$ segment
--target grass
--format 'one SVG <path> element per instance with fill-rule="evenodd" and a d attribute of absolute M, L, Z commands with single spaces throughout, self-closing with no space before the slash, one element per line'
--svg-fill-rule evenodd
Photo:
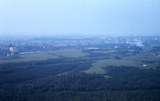
<path fill-rule="evenodd" d="M 6 59 L 4 58 L 5 59 L 0 59 L 0 64 L 13 63 L 25 62 L 36 61 L 41 61 L 51 59 L 60 58 L 64 57 L 62 58 L 78 58 L 86 56 L 87 54 L 82 51 L 83 50 L 75 49 L 59 49 L 61 50 L 46 51 L 38 52 L 34 52 L 22 54 L 20 54 L 15 57 L 11 57 Z"/>
<path fill-rule="evenodd" d="M 56 56 L 52 55 L 47 52 L 32 52 L 34 53 L 29 53 L 21 54 L 15 57 L 13 57 L 9 59 L 2 59 L 0 60 L 0 64 L 13 63 L 27 62 L 34 61 L 40 61 L 50 59 L 59 58 Z"/>
<path fill-rule="evenodd" d="M 67 58 L 77 58 L 86 56 L 87 54 L 82 51 L 83 50 L 77 49 L 71 48 L 73 49 L 65 49 L 57 50 L 53 52 L 55 55 Z"/>
<path fill-rule="evenodd" d="M 133 57 L 128 57 L 120 59 L 110 59 L 98 60 L 94 63 L 92 65 L 88 70 L 84 71 L 85 73 L 92 74 L 107 74 L 107 67 L 111 67 L 111 66 L 119 68 L 117 67 L 135 67 L 141 69 L 151 69 L 149 68 L 155 69 L 155 67 L 159 65 L 158 62 L 156 63 L 146 63 L 142 62 L 145 60 L 146 61 L 154 60 L 153 61 L 159 61 L 159 58 L 158 58 L 151 56 L 131 56 Z M 147 66 L 144 66 L 145 65 Z"/>
<path fill-rule="evenodd" d="M 118 67 L 121 66 L 130 66 L 135 67 L 140 66 L 140 63 L 136 61 L 123 60 L 111 59 L 105 59 L 103 60 L 99 60 L 91 65 L 93 66 L 84 72 L 87 72 L 85 73 L 94 74 L 106 74 L 106 71 L 105 71 L 107 67 L 112 66 Z"/>

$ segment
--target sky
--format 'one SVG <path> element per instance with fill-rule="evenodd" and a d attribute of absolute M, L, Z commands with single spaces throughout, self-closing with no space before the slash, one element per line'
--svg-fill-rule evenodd
<path fill-rule="evenodd" d="M 153 34 L 160 35 L 160 0 L 0 0 L 0 36 L 7 35 L 28 35 L 32 36 L 37 35 L 64 35 L 71 34 L 76 35 L 80 34 L 95 35 L 131 35 L 135 34 L 140 35 L 149 35 Z"/>

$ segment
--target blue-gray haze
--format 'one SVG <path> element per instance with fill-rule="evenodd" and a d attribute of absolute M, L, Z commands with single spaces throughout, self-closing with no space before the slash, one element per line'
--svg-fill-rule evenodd
<path fill-rule="evenodd" d="M 104 35 L 131 35 L 135 34 L 146 35 L 154 34 L 159 35 L 160 31 L 160 0 L 0 0 L 0 36 L 5 35 L 54 35 L 61 34 L 65 35 L 70 34 L 84 34 L 93 35 L 97 34 Z"/>

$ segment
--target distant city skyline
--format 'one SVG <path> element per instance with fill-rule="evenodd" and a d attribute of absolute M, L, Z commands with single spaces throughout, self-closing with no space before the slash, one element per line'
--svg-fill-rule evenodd
<path fill-rule="evenodd" d="M 0 0 L 0 36 L 45 36 L 68 35 L 99 35 L 107 35 L 111 36 L 112 35 L 116 36 L 123 35 L 160 35 L 160 1 L 158 0 Z"/>

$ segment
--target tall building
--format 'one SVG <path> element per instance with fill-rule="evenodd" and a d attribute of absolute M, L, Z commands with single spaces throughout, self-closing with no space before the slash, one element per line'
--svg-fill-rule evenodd
<path fill-rule="evenodd" d="M 8 48 L 8 52 L 7 56 L 13 56 L 18 53 L 18 51 L 16 47 L 11 44 L 10 44 Z"/>

